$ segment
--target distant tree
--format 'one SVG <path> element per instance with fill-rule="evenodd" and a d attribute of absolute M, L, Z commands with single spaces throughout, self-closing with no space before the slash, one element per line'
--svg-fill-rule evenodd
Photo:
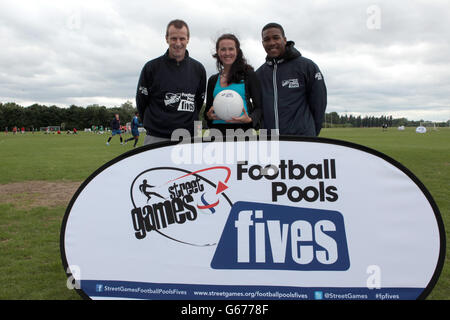
<path fill-rule="evenodd" d="M 2 105 L 2 116 L 1 118 L 5 121 L 2 126 L 4 127 L 6 126 L 11 127 L 16 126 L 20 127 L 26 125 L 22 122 L 24 122 L 24 112 L 23 107 L 20 106 L 15 103 L 14 103 L 9 102 Z"/>
<path fill-rule="evenodd" d="M 121 109 L 119 113 L 121 118 L 124 123 L 127 122 L 131 121 L 131 120 L 134 116 L 134 115 L 137 110 L 133 105 L 133 104 L 131 101 L 127 100 L 126 102 L 121 105 L 120 109 Z"/>

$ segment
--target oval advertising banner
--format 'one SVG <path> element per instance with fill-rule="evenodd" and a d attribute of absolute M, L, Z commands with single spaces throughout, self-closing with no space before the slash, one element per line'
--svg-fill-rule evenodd
<path fill-rule="evenodd" d="M 273 141 L 259 139 L 255 141 L 184 143 L 166 142 L 140 148 L 127 153 L 102 166 L 81 185 L 68 206 L 61 229 L 61 254 L 65 271 L 82 297 L 96 299 L 243 299 L 247 300 L 276 299 L 423 299 L 431 292 L 443 267 L 445 255 L 445 232 L 438 208 L 423 184 L 404 166 L 383 154 L 356 144 L 330 139 L 281 137 Z"/>

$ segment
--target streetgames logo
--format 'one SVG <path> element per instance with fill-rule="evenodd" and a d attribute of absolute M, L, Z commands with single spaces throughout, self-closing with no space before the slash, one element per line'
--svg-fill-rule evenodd
<path fill-rule="evenodd" d="M 143 239 L 149 235 L 163 236 L 174 241 L 195 246 L 209 246 L 217 244 L 232 204 L 224 191 L 228 188 L 227 183 L 231 174 L 231 169 L 223 165 L 201 169 L 193 172 L 179 168 L 167 167 L 152 168 L 142 172 L 134 180 L 130 189 L 131 201 L 134 207 L 130 210 L 134 235 L 137 239 Z"/>
<path fill-rule="evenodd" d="M 194 94 L 184 93 L 171 93 L 167 92 L 164 99 L 165 106 L 171 107 L 173 108 L 177 108 L 177 111 L 181 111 L 194 112 L 195 110 L 195 96 Z"/>

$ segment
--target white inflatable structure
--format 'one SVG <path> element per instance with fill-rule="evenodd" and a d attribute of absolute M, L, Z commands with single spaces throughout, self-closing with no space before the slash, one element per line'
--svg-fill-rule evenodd
<path fill-rule="evenodd" d="M 427 131 L 426 127 L 422 126 L 420 126 L 416 128 L 416 133 L 426 133 Z"/>

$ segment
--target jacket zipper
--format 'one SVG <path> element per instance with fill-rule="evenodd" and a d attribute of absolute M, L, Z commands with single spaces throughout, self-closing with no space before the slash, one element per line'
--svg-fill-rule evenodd
<path fill-rule="evenodd" d="M 277 75 L 276 77 L 277 69 L 277 64 L 276 60 L 274 60 L 273 77 L 274 98 L 274 106 L 275 124 L 275 128 L 277 132 L 278 135 L 279 131 L 279 125 L 278 106 L 278 101 L 277 82 Z"/>

